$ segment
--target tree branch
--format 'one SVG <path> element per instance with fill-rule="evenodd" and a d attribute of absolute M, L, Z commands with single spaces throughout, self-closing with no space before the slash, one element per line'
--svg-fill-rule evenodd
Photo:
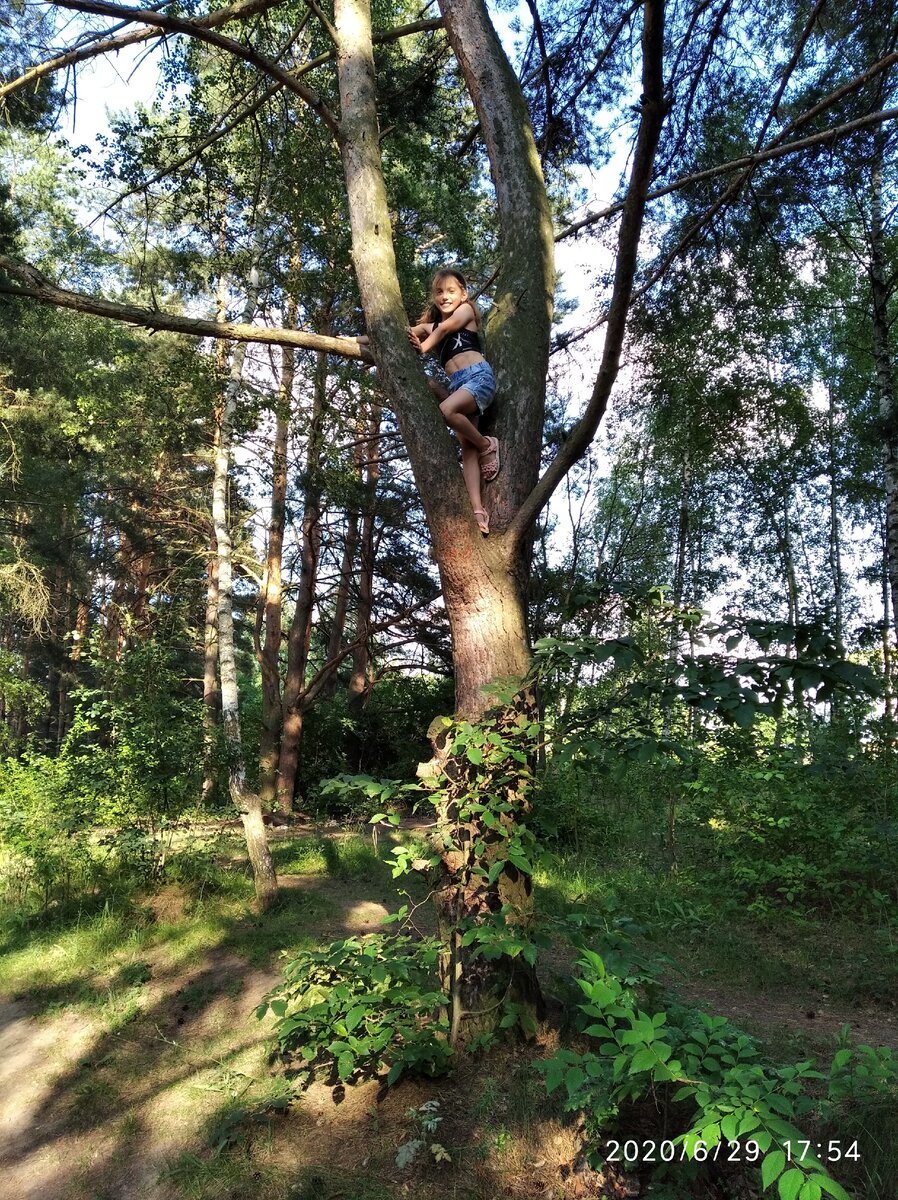
<path fill-rule="evenodd" d="M 282 67 L 276 61 L 244 44 L 193 21 L 161 14 L 149 9 L 130 8 L 107 0 L 56 0 L 57 6 L 74 10 L 136 21 L 171 32 L 182 33 L 208 43 L 245 61 L 303 99 L 319 116 L 338 141 L 340 137 L 339 124 L 335 116 L 317 94 L 302 83 L 295 74 Z"/>
<path fill-rule="evenodd" d="M 23 87 L 36 82 L 42 77 L 102 54 L 117 51 L 127 46 L 162 36 L 165 30 L 154 28 L 131 30 L 127 33 L 92 41 L 87 45 L 78 47 L 31 67 L 22 75 L 0 86 L 0 99 Z M 235 4 L 198 18 L 192 24 L 198 28 L 210 29 L 217 28 L 233 20 L 243 20 L 282 4 L 285 0 L 238 0 Z M 122 23 L 129 24 L 137 18 L 128 15 Z"/>
<path fill-rule="evenodd" d="M 520 545 L 537 516 L 572 466 L 585 452 L 596 433 L 617 375 L 637 264 L 638 249 L 653 166 L 667 106 L 664 96 L 663 66 L 664 0 L 646 0 L 643 30 L 642 113 L 618 241 L 614 283 L 601 364 L 590 400 L 583 415 L 515 516 L 507 530 L 512 545 Z"/>
<path fill-rule="evenodd" d="M 646 197 L 647 201 L 655 200 L 692 184 L 757 165 L 826 141 L 894 117 L 898 110 L 884 110 L 878 114 L 871 114 L 796 141 L 783 144 L 783 138 L 876 76 L 898 62 L 898 52 L 888 56 L 829 96 L 790 123 L 767 148 L 714 167 L 688 175 L 649 192 Z M 568 225 L 556 235 L 556 242 L 573 235 L 583 229 L 622 211 L 625 201 L 620 201 Z"/>
<path fill-rule="evenodd" d="M 13 286 L 0 275 L 0 294 L 35 300 L 42 303 L 145 328 L 205 338 L 287 346 L 320 351 L 368 363 L 373 361 L 370 352 L 351 337 L 331 337 L 303 331 L 225 322 L 189 317 L 90 296 L 55 285 L 33 266 L 0 254 L 0 269 L 21 282 L 21 286 Z"/>
<path fill-rule="evenodd" d="M 724 168 L 710 169 L 699 174 L 705 177 L 722 173 L 724 169 L 735 170 L 746 164 L 750 166 L 831 141 L 848 134 L 898 118 L 898 107 L 872 114 L 772 150 L 760 155 L 752 155 L 729 164 Z M 664 275 L 682 251 L 729 200 L 733 199 L 751 173 L 747 170 L 741 179 L 721 194 L 680 240 L 674 248 L 633 294 L 632 299 L 638 299 L 653 287 Z M 571 334 L 559 338 L 553 348 L 553 353 L 568 347 L 609 321 L 610 307 L 589 325 Z M 690 182 L 684 179 L 680 185 Z M 652 199 L 654 195 L 650 194 L 646 199 Z"/>

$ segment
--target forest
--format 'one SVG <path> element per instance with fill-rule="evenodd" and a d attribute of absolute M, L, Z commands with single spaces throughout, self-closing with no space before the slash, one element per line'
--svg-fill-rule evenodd
<path fill-rule="evenodd" d="M 0 1198 L 55 1200 L 688 1200 L 895 1200 L 898 1171 L 898 2 L 871 0 L 211 0 L 7 0 L 0 14 Z M 478 423 L 456 422 L 442 368 L 419 350 L 447 266 L 472 315 L 497 391 Z M 119 81 L 99 132 L 79 136 L 98 110 L 97 71 Z"/>

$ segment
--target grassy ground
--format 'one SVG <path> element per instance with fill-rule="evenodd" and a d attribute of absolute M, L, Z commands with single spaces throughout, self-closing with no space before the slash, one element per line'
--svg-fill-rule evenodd
<path fill-rule="evenodd" d="M 249 1197 L 271 1200 L 482 1200 L 639 1195 L 647 1180 L 608 1171 L 604 1177 L 583 1169 L 581 1132 L 545 1092 L 532 1064 L 557 1046 L 557 1034 L 547 1030 L 534 1045 L 501 1047 L 479 1061 L 463 1063 L 448 1081 L 406 1081 L 384 1095 L 376 1081 L 336 1091 L 320 1083 L 297 1095 L 278 1064 L 269 1063 L 268 1026 L 251 1015 L 260 998 L 278 981 L 279 955 L 373 929 L 398 901 L 388 867 L 365 836 L 308 837 L 278 840 L 275 851 L 283 888 L 280 903 L 264 917 L 256 917 L 237 839 L 222 839 L 213 864 L 182 871 L 182 879 L 153 893 L 93 901 L 33 918 L 7 913 L 0 959 L 0 1131 L 0 1195 L 47 1200 L 200 1200 Z M 762 921 L 714 905 L 690 879 L 625 868 L 599 871 L 586 856 L 559 859 L 538 877 L 538 903 L 546 912 L 562 912 L 573 900 L 605 914 L 634 916 L 646 944 L 669 955 L 668 979 L 681 993 L 761 1035 L 772 1054 L 787 1061 L 831 1049 L 835 1032 L 846 1022 L 862 1042 L 898 1044 L 895 1007 L 896 957 L 888 930 L 802 921 L 779 914 Z M 846 1113 L 845 1127 L 829 1136 L 863 1141 L 864 1158 L 847 1181 L 864 1200 L 891 1198 L 898 1171 L 896 1113 L 884 1107 Z M 653 1184 L 652 1197 L 757 1195 L 752 1176 L 738 1173 L 722 1183 Z M 397 1166 L 397 1153 L 422 1134 L 422 1104 L 437 1099 L 440 1124 L 408 1166 Z M 560 952 L 547 963 L 545 976 L 563 996 L 567 965 Z M 651 1128 L 652 1112 L 633 1111 L 634 1128 Z M 430 1143 L 442 1145 L 451 1161 L 437 1162 Z"/>

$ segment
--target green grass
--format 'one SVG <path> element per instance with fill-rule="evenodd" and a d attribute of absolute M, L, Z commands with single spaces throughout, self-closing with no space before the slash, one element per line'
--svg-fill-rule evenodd
<path fill-rule="evenodd" d="M 612 920 L 626 915 L 644 929 L 646 944 L 672 957 L 688 979 L 716 980 L 759 993 L 820 992 L 842 1003 L 890 1003 L 898 989 L 898 929 L 888 925 L 877 926 L 831 917 L 824 921 L 784 908 L 756 916 L 732 899 L 715 895 L 694 871 L 653 870 L 648 865 L 606 865 L 583 853 L 552 857 L 535 874 L 538 907 L 557 916 L 575 902 Z"/>
<path fill-rule="evenodd" d="M 94 897 L 38 915 L 9 910 L 0 926 L 0 994 L 27 998 L 39 1013 L 79 1012 L 99 1031 L 87 1058 L 71 1069 L 59 1096 L 73 1128 L 114 1137 L 122 1153 L 138 1153 L 146 1096 L 168 1095 L 186 1132 L 165 1173 L 165 1184 L 182 1200 L 257 1200 L 396 1200 L 404 1193 L 380 1181 L 395 1159 L 396 1124 L 379 1142 L 376 1121 L 371 1124 L 375 1148 L 370 1171 L 355 1171 L 350 1157 L 302 1167 L 284 1151 L 285 1126 L 278 1110 L 291 1089 L 281 1074 L 267 1072 L 262 1025 L 236 1035 L 228 1022 L 241 1004 L 251 971 L 276 969 L 280 952 L 320 947 L 338 936 L 349 904 L 377 899 L 390 907 L 397 890 L 389 867 L 390 841 L 382 837 L 378 853 L 366 834 L 280 838 L 272 844 L 278 871 L 286 883 L 276 904 L 262 916 L 252 911 L 252 886 L 239 836 L 225 836 L 172 862 L 173 881 L 155 895 L 120 889 L 108 902 Z M 782 910 L 760 917 L 720 898 L 697 871 L 654 870 L 647 860 L 618 848 L 613 861 L 602 862 L 586 851 L 555 856 L 536 875 L 538 909 L 558 917 L 577 904 L 614 922 L 626 916 L 640 927 L 639 948 L 673 957 L 685 980 L 724 984 L 757 999 L 760 1012 L 764 996 L 826 992 L 835 1002 L 887 1000 L 898 990 L 898 956 L 890 927 L 811 919 Z M 509 1164 L 526 1176 L 527 1162 L 542 1156 L 527 1140 L 535 1127 L 561 1128 L 560 1099 L 547 1097 L 532 1065 L 533 1054 L 499 1049 L 460 1085 L 468 1123 L 454 1127 L 448 1107 L 445 1126 L 455 1163 L 442 1185 L 409 1172 L 410 1197 L 493 1197 Z M 862 1144 L 862 1160 L 853 1180 L 863 1200 L 884 1200 L 898 1172 L 898 1105 L 881 1103 L 846 1106 L 844 1120 L 824 1136 Z M 766 1039 L 766 1052 L 784 1063 L 822 1052 L 811 1035 L 782 1032 Z M 100 1176 L 72 1189 L 77 1200 L 105 1195 Z M 417 897 L 421 881 L 400 880 Z M 442 1097 L 449 1084 L 434 1084 L 430 1094 Z"/>

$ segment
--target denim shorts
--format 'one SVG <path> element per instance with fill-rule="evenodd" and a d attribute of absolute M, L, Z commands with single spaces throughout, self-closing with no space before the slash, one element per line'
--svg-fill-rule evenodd
<path fill-rule="evenodd" d="M 496 384 L 492 369 L 486 360 L 466 367 L 449 375 L 450 388 L 453 393 L 462 388 L 470 392 L 474 397 L 479 412 L 483 413 L 493 402 L 496 391 Z"/>

